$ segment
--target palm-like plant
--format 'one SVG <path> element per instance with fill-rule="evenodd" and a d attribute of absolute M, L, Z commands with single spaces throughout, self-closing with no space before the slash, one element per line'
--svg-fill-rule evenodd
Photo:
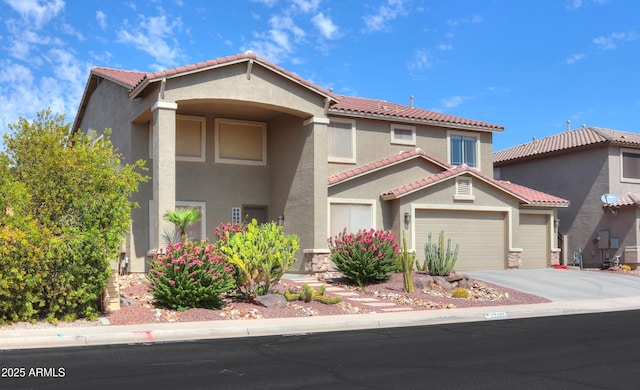
<path fill-rule="evenodd" d="M 195 207 L 184 209 L 177 209 L 173 211 L 169 211 L 164 214 L 164 219 L 169 222 L 174 223 L 180 232 L 180 236 L 182 241 L 186 241 L 188 237 L 185 229 L 188 226 L 199 221 L 202 217 L 202 213 Z"/>

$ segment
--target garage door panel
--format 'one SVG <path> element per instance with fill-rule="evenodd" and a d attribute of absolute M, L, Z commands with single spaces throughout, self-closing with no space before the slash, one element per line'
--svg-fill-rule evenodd
<path fill-rule="evenodd" d="M 523 249 L 522 256 L 522 263 L 520 268 L 545 268 L 548 263 L 548 259 L 550 248 L 548 248 L 548 216 L 541 214 L 520 214 L 520 222 L 517 232 L 515 245 Z"/>
<path fill-rule="evenodd" d="M 416 210 L 416 246 L 417 256 L 420 261 L 424 262 L 424 245 L 427 241 L 429 232 L 432 232 L 432 241 L 437 241 L 440 231 L 444 230 L 446 238 L 451 238 L 453 248 L 456 243 L 460 244 L 460 250 L 456 270 L 495 269 L 504 269 L 506 254 L 505 213 L 497 212 L 434 210 Z"/>

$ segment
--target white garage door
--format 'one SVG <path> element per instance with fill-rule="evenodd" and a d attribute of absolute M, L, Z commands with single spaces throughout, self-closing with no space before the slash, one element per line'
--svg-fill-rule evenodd
<path fill-rule="evenodd" d="M 522 256 L 522 263 L 520 268 L 543 268 L 547 267 L 547 260 L 550 250 L 548 247 L 548 227 L 547 222 L 549 217 L 547 215 L 531 214 L 520 214 L 520 223 L 514 238 L 514 245 L 523 249 Z"/>
<path fill-rule="evenodd" d="M 458 271 L 488 269 L 506 269 L 506 254 L 505 213 L 499 212 L 432 210 L 416 210 L 415 224 L 416 234 L 416 247 L 417 257 L 421 264 L 424 260 L 424 245 L 427 241 L 429 232 L 432 232 L 432 241 L 437 241 L 440 231 L 444 230 L 445 236 L 445 246 L 447 238 L 451 238 L 454 249 L 456 242 L 460 244 L 459 256 L 455 269 Z"/>

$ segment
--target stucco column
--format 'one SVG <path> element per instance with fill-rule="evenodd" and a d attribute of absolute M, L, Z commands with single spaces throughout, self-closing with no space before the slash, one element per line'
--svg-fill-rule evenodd
<path fill-rule="evenodd" d="M 177 104 L 173 102 L 167 102 L 159 101 L 152 106 L 153 115 L 153 206 L 151 212 L 152 233 L 151 249 L 159 249 L 166 244 L 162 237 L 164 232 L 170 231 L 174 226 L 163 219 L 164 213 L 175 210 L 175 185 L 176 181 L 175 172 L 176 128 L 175 130 Z"/>
<path fill-rule="evenodd" d="M 313 117 L 312 121 L 313 125 L 313 193 L 313 249 L 322 249 L 327 248 L 328 216 L 328 206 L 327 202 L 328 194 L 328 161 L 327 138 L 327 126 L 330 121 L 326 118 Z"/>

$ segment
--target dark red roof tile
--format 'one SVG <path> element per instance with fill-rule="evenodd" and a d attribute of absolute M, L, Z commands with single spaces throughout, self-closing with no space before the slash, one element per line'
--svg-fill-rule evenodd
<path fill-rule="evenodd" d="M 412 107 L 389 102 L 382 100 L 371 99 L 333 94 L 338 101 L 330 106 L 329 111 L 336 114 L 365 114 L 373 116 L 380 116 L 386 119 L 402 118 L 411 120 L 432 122 L 440 124 L 455 125 L 466 127 L 472 127 L 494 131 L 502 131 L 505 129 L 501 126 L 479 121 Z"/>
<path fill-rule="evenodd" d="M 396 188 L 382 194 L 383 199 L 395 199 L 449 179 L 464 174 L 469 174 L 478 178 L 492 185 L 521 199 L 522 203 L 533 205 L 543 205 L 561 207 L 565 207 L 569 205 L 569 201 L 565 199 L 513 183 L 506 181 L 496 180 L 474 169 L 467 166 L 458 166 L 412 183 Z"/>
<path fill-rule="evenodd" d="M 408 151 L 361 166 L 329 177 L 328 184 L 331 186 L 353 178 L 361 176 L 395 164 L 415 158 L 423 158 L 445 169 L 450 168 L 450 165 L 444 161 L 432 156 L 418 148 L 413 150 Z"/>
<path fill-rule="evenodd" d="M 495 153 L 493 158 L 494 164 L 500 164 L 504 162 L 544 155 L 550 153 L 557 153 L 597 144 L 612 143 L 625 144 L 631 146 L 640 146 L 640 134 L 634 133 L 630 133 L 614 130 L 595 127 L 584 127 L 579 129 L 561 133 L 502 150 Z"/>

